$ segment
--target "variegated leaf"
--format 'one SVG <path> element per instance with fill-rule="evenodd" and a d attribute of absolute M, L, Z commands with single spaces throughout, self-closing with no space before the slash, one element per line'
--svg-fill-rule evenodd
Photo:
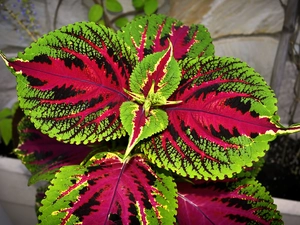
<path fill-rule="evenodd" d="M 175 222 L 175 218 L 177 205 L 177 199 L 175 184 L 172 177 L 163 170 L 154 171 L 145 161 L 143 157 L 138 155 L 134 156 L 125 163 L 117 155 L 110 153 L 99 153 L 92 158 L 85 166 L 67 166 L 60 169 L 46 194 L 46 198 L 42 202 L 39 219 L 42 224 L 48 224 L 48 220 L 55 224 L 85 224 L 89 225 L 94 224 L 171 224 Z"/>
<path fill-rule="evenodd" d="M 127 156 L 136 144 L 140 141 L 162 131 L 167 127 L 168 123 L 168 118 L 166 112 L 160 109 L 151 109 L 148 116 L 142 106 L 137 104 L 133 102 L 126 102 L 121 105 L 120 111 L 122 123 L 129 135 L 129 142 L 126 151 L 125 155 Z"/>
<path fill-rule="evenodd" d="M 230 58 L 207 57 L 199 59 L 185 59 L 180 65 L 183 72 L 183 77 L 178 89 L 169 99 L 182 101 L 182 103 L 174 106 L 168 106 L 164 108 L 168 115 L 169 124 L 162 134 L 144 142 L 142 148 L 152 162 L 161 167 L 167 168 L 183 176 L 196 177 L 200 179 L 222 179 L 226 176 L 231 177 L 233 173 L 239 173 L 244 166 L 251 167 L 253 162 L 264 155 L 269 146 L 268 142 L 274 139 L 277 134 L 299 132 L 300 126 L 296 125 L 289 128 L 282 127 L 279 123 L 279 118 L 276 114 L 276 99 L 270 88 L 259 74 L 242 62 L 236 59 Z"/>
<path fill-rule="evenodd" d="M 119 106 L 128 99 L 123 89 L 129 89 L 129 77 L 137 60 L 135 55 L 131 53 L 129 48 L 118 38 L 114 32 L 105 27 L 92 23 L 82 22 L 63 27 L 44 36 L 34 43 L 16 58 L 6 61 L 8 67 L 10 67 L 16 76 L 18 84 L 17 88 L 20 104 L 26 115 L 29 115 L 36 128 L 49 135 L 63 141 L 77 144 L 118 138 L 126 134 L 120 123 L 119 114 Z"/>
<path fill-rule="evenodd" d="M 167 98 L 175 91 L 179 84 L 181 75 L 178 64 L 173 57 L 173 48 L 171 43 L 169 43 L 169 48 L 163 52 L 155 53 L 146 57 L 146 58 L 141 61 L 134 70 L 130 78 L 130 91 L 126 92 L 132 97 L 134 102 L 124 102 L 121 107 L 120 110 L 121 121 L 127 132 L 130 136 L 128 145 L 125 156 L 127 156 L 134 146 L 139 141 L 160 132 L 166 128 L 168 123 L 167 113 L 157 107 L 172 103 L 167 101 Z"/>
<path fill-rule="evenodd" d="M 239 224 L 255 224 L 259 225 L 283 224 L 280 213 L 276 210 L 276 206 L 271 197 L 266 191 L 256 180 L 247 178 L 236 182 L 204 182 L 201 184 L 194 185 L 190 183 L 186 183 L 182 182 L 178 183 L 178 207 L 177 220 L 179 225 L 183 224 L 186 225 L 200 224 L 204 225 L 219 224 L 230 224 L 234 225 Z"/>
<path fill-rule="evenodd" d="M 196 25 L 186 26 L 181 22 L 172 18 L 161 15 L 154 15 L 156 14 L 146 17 L 141 17 L 134 20 L 129 24 L 121 29 L 118 33 L 118 36 L 126 42 L 131 48 L 135 49 L 140 62 L 145 56 L 156 52 L 160 52 L 168 48 L 168 41 L 169 39 L 174 47 L 174 56 L 176 60 L 179 60 L 188 57 L 194 58 L 210 56 L 214 55 L 214 48 L 212 44 L 212 40 L 209 33 L 205 27 L 201 25 Z"/>
<path fill-rule="evenodd" d="M 164 51 L 157 53 L 152 54 L 143 59 L 134 69 L 134 70 L 130 77 L 130 91 L 136 94 L 142 95 L 146 98 L 148 96 L 148 98 L 153 96 L 149 96 L 151 94 L 156 94 L 158 99 L 148 99 L 152 101 L 158 101 L 151 104 L 159 103 L 164 98 L 165 100 L 170 97 L 172 93 L 176 90 L 180 82 L 181 76 L 181 72 L 179 67 L 176 61 L 173 56 L 173 47 L 171 42 L 169 42 L 169 47 Z M 164 105 L 163 101 L 160 105 Z"/>
<path fill-rule="evenodd" d="M 47 180 L 49 181 L 54 178 L 55 173 L 59 170 L 60 167 L 68 165 L 78 165 L 85 159 L 87 155 L 91 152 L 92 148 L 86 145 L 73 145 L 59 142 L 53 138 L 51 138 L 37 130 L 29 120 L 28 118 L 24 117 L 19 126 L 20 141 L 18 147 L 15 151 L 18 157 L 32 174 L 33 175 L 30 179 L 29 184 L 33 184 L 40 180 Z"/>

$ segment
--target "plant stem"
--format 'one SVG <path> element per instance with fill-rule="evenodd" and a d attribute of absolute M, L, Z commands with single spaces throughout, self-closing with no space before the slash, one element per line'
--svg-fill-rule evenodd
<path fill-rule="evenodd" d="M 22 22 L 23 21 L 20 21 L 13 11 L 9 10 L 5 5 L 5 4 L 2 5 L 3 9 L 2 7 L 3 10 L 8 12 L 8 13 L 18 24 L 28 35 L 33 41 L 36 41 L 37 39 L 33 34 Z"/>
<path fill-rule="evenodd" d="M 285 67 L 290 39 L 295 29 L 295 25 L 297 16 L 299 11 L 299 0 L 289 0 L 285 11 L 285 17 L 281 35 L 274 63 L 271 80 L 270 84 L 275 93 L 277 97 L 279 96 L 280 88 L 283 74 L 284 74 Z"/>

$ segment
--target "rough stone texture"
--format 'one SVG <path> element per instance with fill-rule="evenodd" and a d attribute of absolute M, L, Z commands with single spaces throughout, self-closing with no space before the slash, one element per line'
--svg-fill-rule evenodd
<path fill-rule="evenodd" d="M 209 30 L 213 38 L 217 38 L 230 35 L 267 33 L 273 33 L 280 32 L 282 28 L 284 16 L 283 8 L 282 8 L 278 0 L 263 0 L 265 1 L 257 0 L 248 1 L 234 0 L 186 0 L 184 1 L 170 0 L 170 15 L 181 20 L 187 24 L 200 23 L 206 26 Z"/>

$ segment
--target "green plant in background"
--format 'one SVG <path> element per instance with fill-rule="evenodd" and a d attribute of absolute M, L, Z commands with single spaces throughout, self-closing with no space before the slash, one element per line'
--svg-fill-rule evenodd
<path fill-rule="evenodd" d="M 98 23 L 109 27 L 114 29 L 114 24 L 118 28 L 126 25 L 129 21 L 127 16 L 132 15 L 138 16 L 143 14 L 148 15 L 155 13 L 158 8 L 158 0 L 132 0 L 132 5 L 135 10 L 130 12 L 122 13 L 123 7 L 119 0 L 94 0 L 95 4 L 91 6 L 88 13 L 88 17 L 89 21 Z M 114 17 L 110 20 L 107 13 L 111 13 Z"/>
<path fill-rule="evenodd" d="M 14 104 L 12 108 L 5 108 L 0 111 L 0 133 L 1 141 L 3 141 L 5 145 L 8 145 L 12 139 L 12 127 L 13 117 L 18 107 L 18 102 Z"/>

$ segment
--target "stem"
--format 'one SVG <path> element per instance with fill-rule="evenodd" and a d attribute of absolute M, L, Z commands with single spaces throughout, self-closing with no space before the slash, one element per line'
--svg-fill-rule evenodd
<path fill-rule="evenodd" d="M 300 63 L 299 52 L 298 54 L 295 46 L 298 44 L 296 43 L 300 29 L 300 25 L 298 23 L 298 27 L 294 34 L 293 40 L 291 41 L 293 46 L 293 48 L 291 52 L 292 56 L 290 57 L 292 57 L 291 61 L 295 64 L 298 71 L 298 76 L 297 74 L 296 80 L 294 86 L 294 96 L 293 103 L 291 104 L 289 113 L 290 117 L 289 121 L 289 125 L 293 124 L 294 120 L 294 118 L 298 105 L 300 101 Z M 300 23 L 300 16 L 299 18 L 298 17 Z"/>
<path fill-rule="evenodd" d="M 289 0 L 285 11 L 285 17 L 282 31 L 274 63 L 271 80 L 270 84 L 275 93 L 278 98 L 279 95 L 282 77 L 284 73 L 286 61 L 287 59 L 288 50 L 290 39 L 295 29 L 295 25 L 297 16 L 299 11 L 299 0 Z"/>
<path fill-rule="evenodd" d="M 115 30 L 113 27 L 113 26 L 110 20 L 109 19 L 104 6 L 104 1 L 102 0 L 100 0 L 100 4 L 103 8 L 104 9 L 103 12 L 103 16 L 104 22 L 106 26 L 111 28 Z"/>
<path fill-rule="evenodd" d="M 56 8 L 55 11 L 54 19 L 53 24 L 53 28 L 56 29 L 57 22 L 58 12 L 60 7 L 63 0 L 59 0 Z"/>
<path fill-rule="evenodd" d="M 117 19 L 128 16 L 132 15 L 136 15 L 140 12 L 143 12 L 141 11 L 128 11 L 130 12 L 123 13 L 115 17 L 111 20 L 111 23 L 114 23 Z"/>
<path fill-rule="evenodd" d="M 28 35 L 33 41 L 36 41 L 37 39 L 33 34 L 22 22 L 23 21 L 20 21 L 13 11 L 9 10 L 5 5 L 6 4 L 1 5 L 3 6 L 3 10 L 8 12 L 8 13 L 18 24 Z"/>

